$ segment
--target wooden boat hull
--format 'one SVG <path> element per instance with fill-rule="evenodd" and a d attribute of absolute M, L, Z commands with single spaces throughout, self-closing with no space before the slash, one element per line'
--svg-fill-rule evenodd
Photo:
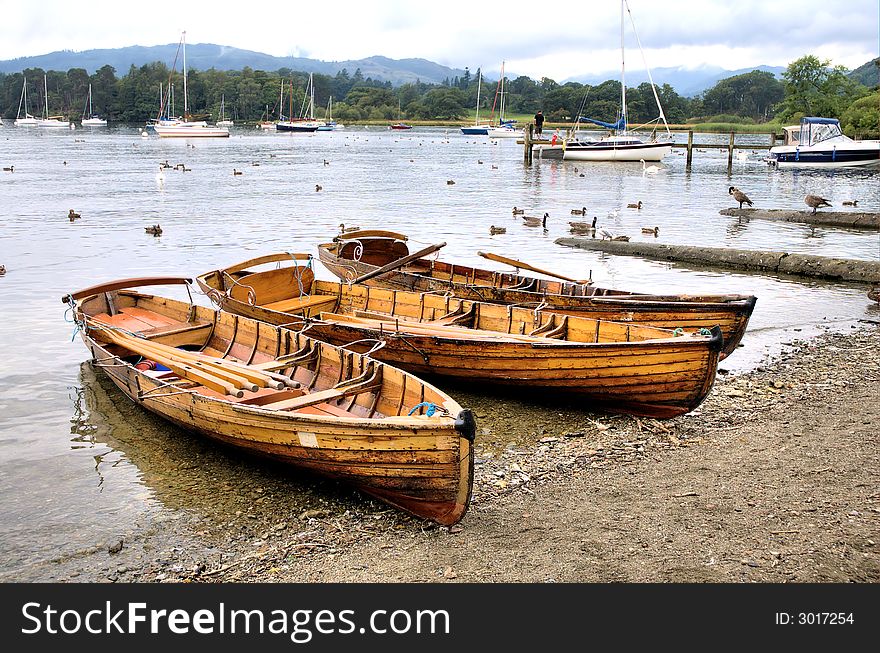
<path fill-rule="evenodd" d="M 200 351 L 224 360 L 266 365 L 284 356 L 306 351 L 310 356 L 284 369 L 284 374 L 315 394 L 372 370 L 380 372 L 381 386 L 371 391 L 293 410 L 272 409 L 276 394 L 284 399 L 295 391 L 262 389 L 235 399 L 202 387 L 193 388 L 179 379 L 172 382 L 135 367 L 134 360 L 116 345 L 104 341 L 104 333 L 90 328 L 80 332 L 96 366 L 101 368 L 120 390 L 141 406 L 184 428 L 257 455 L 268 457 L 296 468 L 348 483 L 365 493 L 415 515 L 449 526 L 463 518 L 470 501 L 473 478 L 473 440 L 475 427 L 471 413 L 439 390 L 400 370 L 297 333 L 241 317 L 164 298 L 127 291 L 114 296 L 116 302 L 168 318 L 185 327 L 150 336 L 152 342 L 200 347 Z M 75 304 L 78 319 L 103 313 L 104 295 L 92 295 Z M 425 401 L 434 404 L 438 410 L 432 417 L 425 414 Z"/>
<path fill-rule="evenodd" d="M 311 283 L 308 301 L 335 299 L 334 306 L 307 317 L 294 310 L 276 310 L 285 302 L 251 303 L 216 285 L 222 277 L 216 271 L 199 277 L 199 284 L 217 300 L 224 310 L 276 325 L 295 326 L 324 341 L 339 345 L 361 341 L 383 341 L 385 346 L 371 355 L 414 373 L 439 375 L 450 379 L 521 387 L 537 393 L 566 394 L 584 399 L 584 408 L 666 418 L 692 411 L 703 401 L 713 384 L 723 337 L 716 327 L 710 334 L 674 336 L 670 331 L 641 326 L 470 301 L 432 294 L 320 281 Z M 274 288 L 260 285 L 257 273 L 241 277 L 240 286 L 251 286 L 258 301 L 262 291 Z M 478 328 L 463 328 L 468 319 Z"/>
<path fill-rule="evenodd" d="M 721 359 L 731 354 L 742 340 L 756 302 L 755 296 L 733 295 L 644 295 L 590 285 L 541 279 L 422 259 L 366 281 L 367 285 L 422 292 L 451 292 L 454 296 L 475 301 L 536 307 L 542 311 L 585 316 L 596 319 L 620 321 L 671 329 L 679 328 L 689 331 L 720 326 L 724 340 Z M 318 249 L 321 263 L 340 279 L 350 280 L 374 271 L 383 265 L 407 255 L 408 249 L 402 241 L 376 239 L 371 242 L 354 240 L 320 245 Z"/>

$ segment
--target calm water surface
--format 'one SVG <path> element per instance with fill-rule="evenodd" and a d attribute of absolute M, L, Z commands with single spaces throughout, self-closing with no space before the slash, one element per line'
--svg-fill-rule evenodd
<path fill-rule="evenodd" d="M 742 188 L 759 208 L 806 209 L 801 200 L 807 192 L 826 196 L 839 211 L 843 200 L 859 199 L 859 210 L 880 211 L 880 174 L 866 171 L 800 172 L 770 170 L 762 161 L 765 151 L 748 151 L 728 175 L 725 151 L 696 151 L 692 172 L 685 172 L 683 149 L 674 151 L 656 175 L 643 175 L 640 164 L 539 161 L 525 168 L 521 148 L 511 140 L 493 142 L 466 137 L 451 129 L 416 129 L 403 135 L 376 128 L 307 135 L 284 135 L 234 127 L 231 139 L 162 140 L 142 137 L 134 127 L 55 132 L 0 126 L 0 162 L 16 171 L 0 175 L 0 262 L 9 270 L 0 283 L 0 506 L 0 580 L 52 578 L 52 563 L 100 549 L 109 538 L 151 527 L 181 510 L 201 510 L 213 500 L 209 491 L 200 499 L 182 479 L 215 449 L 185 436 L 159 419 L 135 408 L 86 364 L 86 352 L 64 315 L 63 293 L 119 277 L 164 274 L 193 275 L 260 254 L 281 250 L 311 252 L 344 225 L 390 229 L 410 234 L 416 246 L 446 241 L 442 258 L 489 267 L 476 251 L 494 251 L 580 278 L 590 273 L 598 284 L 647 292 L 732 292 L 758 295 L 758 304 L 742 347 L 722 365 L 733 372 L 747 371 L 788 342 L 829 328 L 850 330 L 871 313 L 863 286 L 710 271 L 554 246 L 554 239 L 566 235 L 571 209 L 585 206 L 601 227 L 641 239 L 640 227 L 660 227 L 657 242 L 785 251 L 875 260 L 880 258 L 878 233 L 722 217 L 718 210 L 735 205 L 726 190 L 731 184 Z M 535 215 L 550 214 L 546 234 L 511 217 L 514 204 Z M 167 170 L 159 181 L 159 162 L 185 163 L 191 172 Z M 145 233 L 144 227 L 159 222 L 165 232 L 157 239 Z M 696 136 L 699 143 L 726 142 L 726 136 Z M 489 236 L 489 225 L 508 227 L 505 235 Z M 83 215 L 74 224 L 66 218 L 70 207 Z M 766 143 L 766 136 L 755 136 L 743 143 Z M 641 199 L 641 211 L 624 208 Z M 235 466 L 234 454 L 218 456 Z"/>

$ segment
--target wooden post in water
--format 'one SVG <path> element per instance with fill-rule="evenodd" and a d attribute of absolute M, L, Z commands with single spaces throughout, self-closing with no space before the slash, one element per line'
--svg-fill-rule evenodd
<path fill-rule="evenodd" d="M 524 145 L 524 164 L 531 165 L 533 156 L 532 149 L 532 143 L 534 131 L 534 123 L 529 123 L 524 133 L 524 137 L 523 141 Z"/>
<path fill-rule="evenodd" d="M 735 136 L 734 132 L 730 132 L 729 138 L 728 153 L 728 173 L 732 172 L 732 168 L 734 145 L 734 140 Z"/>
<path fill-rule="evenodd" d="M 687 149 L 686 162 L 686 169 L 690 170 L 692 164 L 693 148 L 693 130 L 689 130 L 688 133 Z"/>

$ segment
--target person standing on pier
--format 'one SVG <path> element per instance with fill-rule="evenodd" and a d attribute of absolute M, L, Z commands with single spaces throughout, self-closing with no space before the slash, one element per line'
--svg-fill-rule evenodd
<path fill-rule="evenodd" d="M 542 135 L 542 128 L 544 121 L 544 117 L 541 110 L 538 110 L 534 117 L 535 123 L 535 135 Z"/>

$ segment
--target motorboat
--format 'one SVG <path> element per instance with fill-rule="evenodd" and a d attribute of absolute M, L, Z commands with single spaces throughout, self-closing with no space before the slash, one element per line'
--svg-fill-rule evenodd
<path fill-rule="evenodd" d="M 799 126 L 786 127 L 784 144 L 770 148 L 768 160 L 770 164 L 781 168 L 785 167 L 826 168 L 849 167 L 880 166 L 880 140 L 854 140 L 843 134 L 838 119 L 818 117 L 803 117 Z"/>

